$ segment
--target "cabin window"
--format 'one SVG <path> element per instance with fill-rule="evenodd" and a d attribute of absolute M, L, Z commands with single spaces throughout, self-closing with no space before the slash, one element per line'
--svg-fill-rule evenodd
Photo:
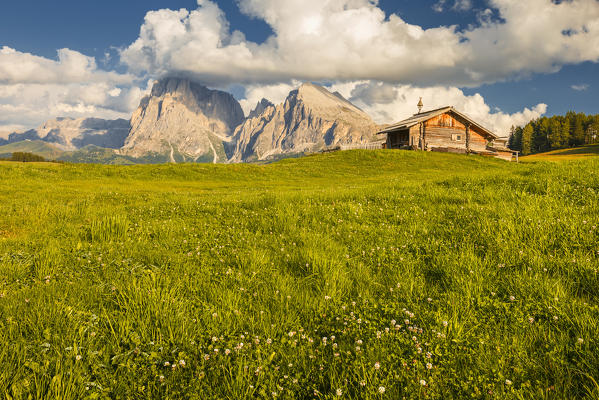
<path fill-rule="evenodd" d="M 452 134 L 452 140 L 455 141 L 459 142 L 462 141 L 462 135 L 458 134 Z"/>

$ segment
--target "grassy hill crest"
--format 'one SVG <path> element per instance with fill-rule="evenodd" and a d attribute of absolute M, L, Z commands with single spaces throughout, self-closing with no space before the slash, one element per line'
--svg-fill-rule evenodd
<path fill-rule="evenodd" d="M 599 372 L 597 327 L 599 323 L 599 214 L 599 174 L 599 157 L 561 163 L 514 163 L 462 155 L 399 151 L 348 151 L 287 160 L 267 165 L 101 165 L 0 163 L 0 337 L 5 345 L 0 348 L 0 392 L 15 398 L 238 398 L 328 398 L 381 399 L 381 387 L 388 398 L 596 398 L 599 392 L 595 382 Z"/>

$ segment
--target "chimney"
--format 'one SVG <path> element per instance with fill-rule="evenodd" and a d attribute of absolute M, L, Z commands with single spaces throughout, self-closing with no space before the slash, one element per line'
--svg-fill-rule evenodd
<path fill-rule="evenodd" d="M 423 107 L 422 97 L 420 97 L 420 99 L 417 105 L 418 109 L 418 114 L 420 114 Z"/>

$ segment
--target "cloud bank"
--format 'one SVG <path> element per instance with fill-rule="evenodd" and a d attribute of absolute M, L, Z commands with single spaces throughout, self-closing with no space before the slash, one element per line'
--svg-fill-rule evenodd
<path fill-rule="evenodd" d="M 396 14 L 386 15 L 375 0 L 239 0 L 240 9 L 249 16 L 263 20 L 270 25 L 274 33 L 265 43 L 259 44 L 247 40 L 242 33 L 231 29 L 224 13 L 211 0 L 198 0 L 198 10 L 161 10 L 147 13 L 139 38 L 120 53 L 122 60 L 133 72 L 159 75 L 174 73 L 191 75 L 208 82 L 277 83 L 294 79 L 318 81 L 323 80 L 373 80 L 394 83 L 400 82 L 428 86 L 438 85 L 475 86 L 533 73 L 552 72 L 567 64 L 599 60 L 599 46 L 588 45 L 599 42 L 599 3 L 595 0 L 564 1 L 559 3 L 546 0 L 489 0 L 489 4 L 499 15 L 498 21 L 492 20 L 483 12 L 476 26 L 460 31 L 454 26 L 426 29 L 408 23 Z M 453 7 L 466 8 L 471 6 L 469 1 L 455 1 Z"/>
<path fill-rule="evenodd" d="M 460 88 L 520 78 L 533 74 L 557 72 L 564 65 L 599 60 L 599 46 L 589 45 L 599 42 L 599 2 L 595 0 L 554 1 L 546 0 L 488 0 L 488 9 L 478 12 L 478 21 L 464 30 L 452 25 L 426 29 L 407 22 L 397 15 L 384 13 L 376 0 L 236 0 L 241 11 L 251 17 L 265 21 L 275 33 L 262 44 L 247 40 L 243 33 L 232 29 L 226 16 L 213 0 L 198 0 L 198 9 L 162 10 L 147 12 L 137 40 L 119 51 L 120 60 L 128 72 L 123 74 L 99 68 L 94 58 L 69 49 L 59 49 L 56 61 L 4 47 L 0 51 L 0 131 L 17 126 L 30 127 L 56 116 L 128 117 L 147 90 L 147 81 L 169 75 L 184 76 L 196 79 L 214 88 L 225 88 L 233 84 L 242 84 L 247 90 L 241 103 L 247 114 L 263 96 L 277 104 L 302 81 L 313 81 L 327 84 L 367 111 L 378 123 L 389 123 L 412 114 L 418 97 L 424 97 L 426 109 L 451 104 L 485 123 L 503 136 L 512 124 L 522 124 L 545 113 L 548 106 L 541 104 L 532 106 L 514 114 L 507 114 L 491 108 L 480 95 L 466 96 Z M 464 11 L 472 7 L 471 0 L 442 0 L 434 5 L 438 9 L 451 8 Z"/>
<path fill-rule="evenodd" d="M 332 90 L 338 91 L 369 114 L 379 123 L 387 123 L 404 119 L 417 112 L 417 103 L 422 96 L 426 110 L 434 109 L 450 105 L 470 116 L 495 132 L 502 137 L 508 137 L 511 126 L 522 125 L 545 114 L 547 110 L 547 104 L 540 104 L 530 109 L 526 108 L 518 113 L 508 114 L 498 110 L 493 111 L 480 94 L 476 94 L 469 96 L 459 89 L 454 87 L 429 87 L 425 88 L 408 85 L 395 85 L 378 82 L 364 81 L 332 86 Z"/>
<path fill-rule="evenodd" d="M 25 53 L 5 46 L 0 49 L 0 131 L 11 131 L 34 127 L 47 120 L 58 116 L 77 117 L 92 116 L 104 118 L 129 118 L 131 110 L 137 106 L 144 90 L 135 84 L 135 77 L 130 74 L 122 74 L 98 69 L 95 59 L 69 49 L 58 50 L 58 59 L 54 60 Z"/>

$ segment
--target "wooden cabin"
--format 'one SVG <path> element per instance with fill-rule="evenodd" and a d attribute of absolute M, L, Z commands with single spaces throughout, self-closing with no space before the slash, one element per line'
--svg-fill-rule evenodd
<path fill-rule="evenodd" d="M 509 139 L 497 139 L 493 141 L 491 148 L 492 151 L 496 152 L 495 157 L 509 161 L 515 160 L 517 163 L 519 160 L 519 152 L 509 149 L 507 143 Z"/>
<path fill-rule="evenodd" d="M 420 112 L 407 119 L 387 127 L 377 134 L 387 134 L 386 148 L 391 149 L 406 149 L 473 154 L 477 154 L 495 157 L 511 161 L 515 153 L 505 146 L 505 140 L 501 139 L 494 133 L 464 114 L 458 111 L 451 106 L 425 112 Z M 422 107 L 421 101 L 418 108 Z"/>

